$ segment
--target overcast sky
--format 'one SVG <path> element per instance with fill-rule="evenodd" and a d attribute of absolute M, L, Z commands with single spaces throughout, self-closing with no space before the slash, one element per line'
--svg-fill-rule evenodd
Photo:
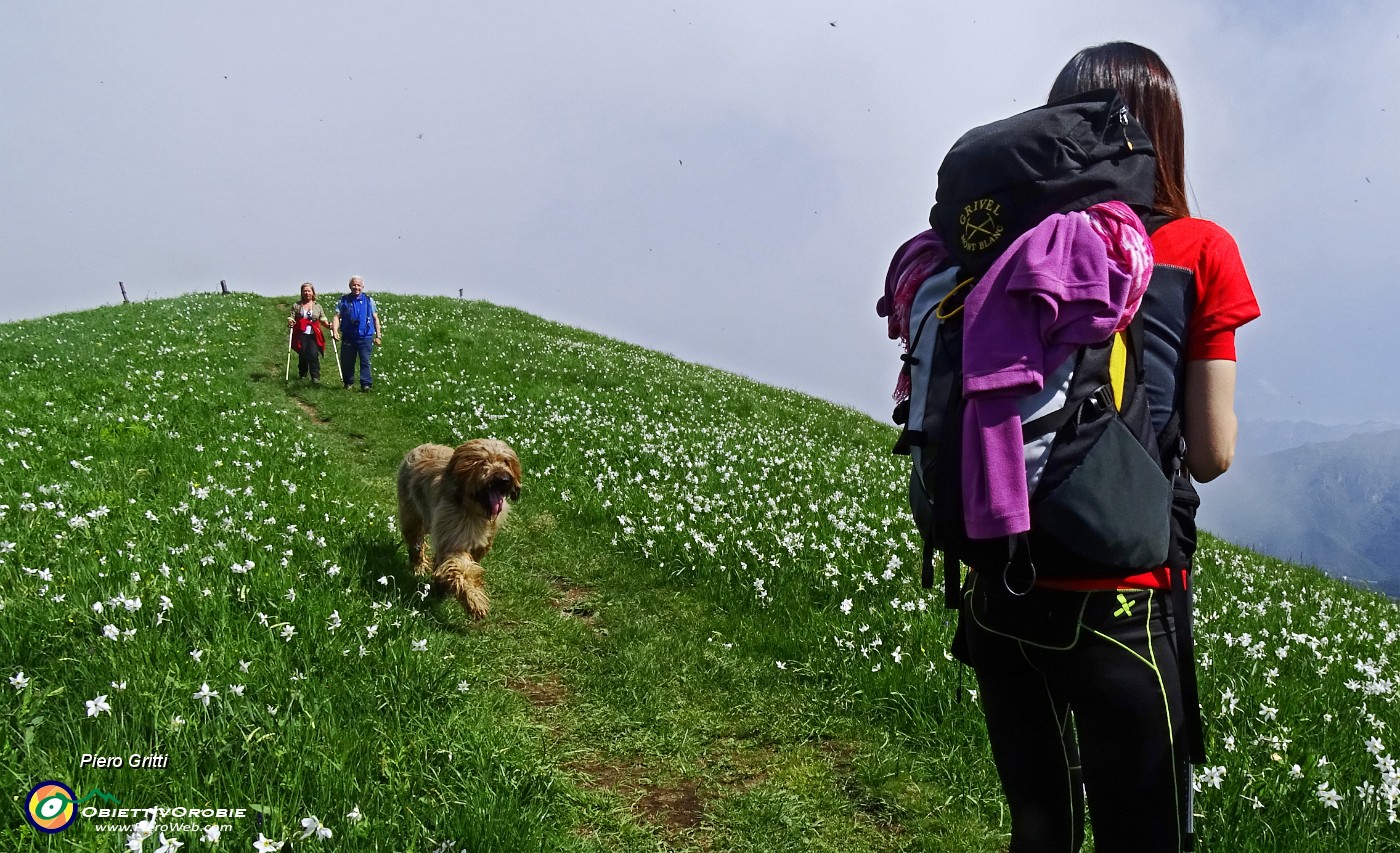
<path fill-rule="evenodd" d="M 1001 3 L 775 0 L 590 0 L 586 2 L 99 2 L 5 3 L 0 23 L 0 322 L 118 303 L 120 279 L 134 300 L 231 288 L 290 297 L 304 279 L 337 294 L 351 274 L 364 275 L 369 290 L 479 297 L 851 406 L 886 420 L 899 354 L 873 309 L 892 250 L 926 225 L 939 159 L 965 129 L 1041 103 L 1056 72 L 1079 47 L 1117 38 L 1157 49 L 1177 77 L 1186 110 L 1188 172 L 1195 210 L 1236 235 L 1265 314 L 1239 334 L 1241 417 L 1346 422 L 1400 419 L 1394 379 L 1400 296 L 1392 253 L 1400 239 L 1392 202 L 1400 193 L 1400 7 L 1392 0 L 1211 0 Z"/>

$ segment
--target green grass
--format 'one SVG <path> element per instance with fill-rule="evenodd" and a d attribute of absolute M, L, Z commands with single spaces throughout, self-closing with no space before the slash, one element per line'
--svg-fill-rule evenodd
<path fill-rule="evenodd" d="M 0 678 L 25 675 L 23 688 L 0 679 L 0 778 L 13 803 L 0 823 L 4 850 L 126 850 L 127 832 L 99 832 L 93 817 L 49 837 L 24 823 L 25 795 L 40 780 L 62 780 L 81 795 L 98 788 L 132 807 L 246 808 L 223 832 L 221 847 L 249 850 L 260 833 L 295 850 L 693 851 L 996 851 L 1005 845 L 1006 821 L 969 675 L 945 657 L 950 620 L 916 582 L 919 547 L 905 510 L 904 464 L 888 453 L 894 431 L 854 412 L 484 303 L 377 294 L 388 332 L 371 395 L 341 392 L 328 359 L 324 389 L 283 382 L 286 307 L 256 296 L 191 297 L 9 324 L 0 340 Z M 1201 850 L 1400 850 L 1383 772 L 1395 739 L 1399 617 L 1393 602 L 1205 537 L 1200 560 L 1202 692 L 1213 769 L 1196 801 Z M 524 494 L 485 565 L 494 612 L 477 625 L 410 575 L 394 526 L 393 469 L 405 450 L 425 440 L 451 444 L 485 434 L 509 441 L 523 459 Z M 79 768 L 83 755 L 168 754 L 166 769 Z M 302 820 L 315 816 L 333 836 L 302 840 Z M 1343 797 L 1333 809 L 1317 793 L 1323 783 Z M 111 709 L 88 717 L 86 703 L 101 695 Z M 202 833 L 169 831 L 195 850 Z"/>

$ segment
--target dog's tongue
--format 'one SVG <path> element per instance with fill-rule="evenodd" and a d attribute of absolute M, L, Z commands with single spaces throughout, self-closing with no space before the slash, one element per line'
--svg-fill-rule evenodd
<path fill-rule="evenodd" d="M 489 505 L 491 516 L 494 519 L 502 510 L 505 498 L 503 494 L 493 490 L 489 496 Z"/>

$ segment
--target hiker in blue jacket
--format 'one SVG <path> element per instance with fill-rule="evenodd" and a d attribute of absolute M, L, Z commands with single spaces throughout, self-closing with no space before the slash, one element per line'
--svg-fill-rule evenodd
<path fill-rule="evenodd" d="M 381 344 L 382 325 L 375 305 L 371 297 L 364 293 L 364 284 L 361 276 L 352 276 L 349 281 L 349 293 L 341 297 L 332 324 L 332 333 L 335 339 L 344 343 L 340 353 L 341 371 L 346 390 L 353 388 L 355 374 L 354 369 L 357 356 L 360 364 L 359 381 L 361 392 L 368 392 L 372 386 L 371 357 L 373 347 Z"/>

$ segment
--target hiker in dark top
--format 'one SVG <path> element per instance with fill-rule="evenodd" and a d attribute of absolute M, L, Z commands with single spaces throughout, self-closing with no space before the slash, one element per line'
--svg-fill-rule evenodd
<path fill-rule="evenodd" d="M 324 326 L 326 322 L 325 312 L 317 300 L 314 286 L 308 281 L 300 286 L 300 298 L 287 321 L 291 330 L 291 348 L 298 353 L 298 376 L 304 380 L 309 375 L 313 384 L 320 385 L 320 359 L 325 349 Z"/>
<path fill-rule="evenodd" d="M 1097 853 L 1176 853 L 1189 846 L 1192 741 L 1181 675 L 1193 662 L 1179 658 L 1178 627 L 1189 637 L 1189 599 L 1182 594 L 1195 545 L 1194 492 L 1182 476 L 1173 508 L 1175 545 L 1166 567 L 1128 577 L 1039 579 L 1021 596 L 1004 595 L 995 572 L 969 572 L 962 615 L 993 754 L 1011 817 L 1010 853 L 1081 850 L 1086 801 Z M 1260 313 L 1234 239 L 1214 222 L 1191 218 L 1186 199 L 1182 113 L 1173 77 L 1156 53 L 1132 43 L 1111 43 L 1082 50 L 1062 70 L 1050 92 L 1051 101 L 1094 90 L 1114 87 L 1150 136 L 1157 154 L 1155 211 L 1147 220 L 1157 269 L 1141 309 L 1146 315 L 1149 400 L 1156 415 L 1180 412 L 1189 476 L 1204 483 L 1230 467 L 1237 438 L 1234 331 Z M 1032 615 L 1024 631 L 1014 615 L 998 625 L 993 617 L 998 609 Z M 1181 291 L 1175 301 L 1160 294 L 1174 285 Z"/>
<path fill-rule="evenodd" d="M 333 336 L 344 343 L 340 355 L 341 370 L 344 386 L 347 390 L 353 387 L 355 379 L 355 362 L 359 360 L 359 382 L 361 391 L 368 392 L 372 386 L 371 357 L 373 347 L 381 344 L 382 325 L 373 300 L 365 292 L 362 277 L 354 276 L 349 279 L 349 293 L 341 297 L 332 324 Z"/>

